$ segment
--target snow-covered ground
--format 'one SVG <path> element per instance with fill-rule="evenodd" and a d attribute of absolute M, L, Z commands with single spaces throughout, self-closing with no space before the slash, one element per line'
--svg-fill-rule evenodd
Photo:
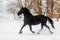
<path fill-rule="evenodd" d="M 13 16 L 13 15 L 6 14 L 4 17 L 3 14 L 0 14 L 0 40 L 60 40 L 60 21 L 56 21 L 54 18 L 55 31 L 53 28 L 52 29 L 49 23 L 47 21 L 47 23 L 50 27 L 51 31 L 55 32 L 52 34 L 49 33 L 48 29 L 44 27 L 44 29 L 39 33 L 41 34 L 37 34 L 37 33 L 40 29 L 40 24 L 38 25 L 36 25 L 32 27 L 33 31 L 37 32 L 34 34 L 30 32 L 28 25 L 24 28 L 22 32 L 24 34 L 19 34 L 19 32 L 23 24 L 23 18 L 18 19 L 20 20 L 15 20 Z"/>

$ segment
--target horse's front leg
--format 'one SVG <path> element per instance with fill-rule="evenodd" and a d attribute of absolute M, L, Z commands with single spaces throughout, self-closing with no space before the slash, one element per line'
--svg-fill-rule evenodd
<path fill-rule="evenodd" d="M 23 25 L 20 31 L 18 32 L 21 33 L 22 33 L 22 29 L 24 28 L 26 24 L 23 24 Z"/>
<path fill-rule="evenodd" d="M 29 25 L 30 30 L 33 34 L 34 33 L 36 32 L 32 31 L 32 27 L 33 26 Z"/>
<path fill-rule="evenodd" d="M 41 24 L 41 30 L 39 30 L 38 35 L 40 31 L 41 32 L 43 28 L 43 24 Z"/>

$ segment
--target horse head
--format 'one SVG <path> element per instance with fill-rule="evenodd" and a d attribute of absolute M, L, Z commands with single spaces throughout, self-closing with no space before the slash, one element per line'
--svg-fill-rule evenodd
<path fill-rule="evenodd" d="M 17 15 L 19 16 L 20 15 L 23 13 L 24 8 L 22 7 L 19 11 Z"/>

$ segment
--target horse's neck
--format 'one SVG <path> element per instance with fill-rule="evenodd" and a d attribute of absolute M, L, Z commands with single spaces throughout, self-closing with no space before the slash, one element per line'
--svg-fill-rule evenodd
<path fill-rule="evenodd" d="M 26 17 L 29 17 L 34 16 L 29 12 L 28 12 L 24 13 L 25 18 Z"/>

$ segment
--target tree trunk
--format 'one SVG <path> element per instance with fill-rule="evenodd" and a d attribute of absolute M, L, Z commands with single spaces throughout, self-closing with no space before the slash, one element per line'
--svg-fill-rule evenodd
<path fill-rule="evenodd" d="M 26 7 L 26 5 L 25 0 L 21 0 L 22 2 L 22 6 L 25 7 Z"/>

